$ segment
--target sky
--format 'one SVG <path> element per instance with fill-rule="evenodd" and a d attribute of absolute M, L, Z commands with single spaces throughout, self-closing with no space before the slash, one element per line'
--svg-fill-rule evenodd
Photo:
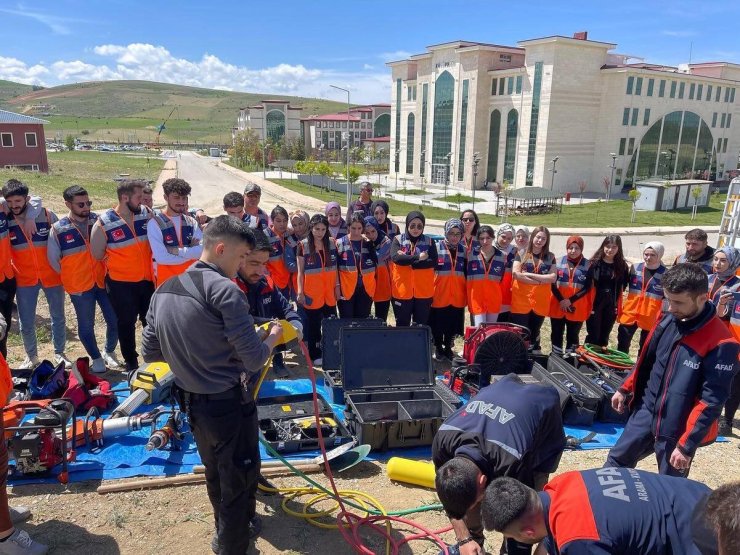
<path fill-rule="evenodd" d="M 345 101 L 346 93 L 330 88 L 330 84 L 350 89 L 352 103 L 390 102 L 390 72 L 386 62 L 425 52 L 425 46 L 462 39 L 514 46 L 518 41 L 552 35 L 572 36 L 573 32 L 588 31 L 590 39 L 618 44 L 615 52 L 633 55 L 652 63 L 676 65 L 690 61 L 724 61 L 740 63 L 740 43 L 735 30 L 740 16 L 740 3 L 736 0 L 672 1 L 622 0 L 615 2 L 570 0 L 503 2 L 496 0 L 373 0 L 284 0 L 280 2 L 231 2 L 140 0 L 37 0 L 33 2 L 0 1 L 0 79 L 47 86 L 93 80 L 140 79 L 236 91 L 316 97 Z"/>

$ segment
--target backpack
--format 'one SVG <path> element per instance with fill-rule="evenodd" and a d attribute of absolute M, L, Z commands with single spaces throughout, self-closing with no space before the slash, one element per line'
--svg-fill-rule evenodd
<path fill-rule="evenodd" d="M 90 372 L 89 357 L 80 357 L 75 362 L 72 370 L 70 373 L 68 386 L 62 397 L 69 399 L 74 405 L 76 410 L 86 411 L 93 407 L 104 410 L 110 407 L 116 401 L 115 396 L 111 389 L 109 382 L 94 375 Z"/>
<path fill-rule="evenodd" d="M 28 384 L 31 399 L 35 400 L 40 399 L 53 399 L 61 397 L 67 386 L 68 380 L 63 361 L 56 368 L 49 360 L 44 360 L 34 368 L 31 374 Z"/>

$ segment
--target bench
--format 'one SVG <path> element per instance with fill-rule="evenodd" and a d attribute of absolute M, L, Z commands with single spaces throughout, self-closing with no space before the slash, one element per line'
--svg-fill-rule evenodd
<path fill-rule="evenodd" d="M 447 202 L 447 205 L 449 209 L 453 209 L 459 211 L 460 209 L 459 205 L 455 203 L 449 202 Z"/>
<path fill-rule="evenodd" d="M 421 201 L 421 205 L 432 206 L 432 204 L 431 200 L 423 199 Z"/>

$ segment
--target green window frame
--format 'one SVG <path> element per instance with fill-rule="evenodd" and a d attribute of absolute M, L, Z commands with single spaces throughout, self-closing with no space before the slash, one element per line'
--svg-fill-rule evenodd
<path fill-rule="evenodd" d="M 637 79 L 636 77 L 635 88 L 635 95 L 636 95 L 640 96 L 641 94 L 643 82 L 643 78 L 642 77 L 638 77 Z"/>
<path fill-rule="evenodd" d="M 508 95 L 512 95 L 514 91 L 514 78 L 512 77 L 508 77 L 507 80 L 507 93 Z"/>
<path fill-rule="evenodd" d="M 628 142 L 627 153 L 627 155 L 631 156 L 634 152 L 635 140 L 635 138 L 630 138 Z"/>
<path fill-rule="evenodd" d="M 684 97 L 685 88 L 685 84 L 684 82 L 680 82 L 679 84 L 678 97 L 679 99 L 683 99 Z"/>
<path fill-rule="evenodd" d="M 717 123 L 717 119 L 718 113 L 716 112 L 714 112 L 712 116 L 712 122 L 711 127 L 714 128 L 715 128 Z"/>
<path fill-rule="evenodd" d="M 462 94 L 460 120 L 460 136 L 458 158 L 458 180 L 460 181 L 464 179 L 465 160 L 467 123 L 468 113 L 469 81 L 468 79 L 464 79 L 462 85 Z"/>
<path fill-rule="evenodd" d="M 497 94 L 497 84 L 498 80 L 497 78 L 493 78 L 492 80 L 491 91 L 491 95 L 494 96 Z"/>
<path fill-rule="evenodd" d="M 626 89 L 626 94 L 628 95 L 633 95 L 634 77 L 632 76 L 628 76 L 627 80 Z"/>
<path fill-rule="evenodd" d="M 643 126 L 645 126 L 649 125 L 651 110 L 650 108 L 646 108 L 644 111 L 643 122 Z"/>
<path fill-rule="evenodd" d="M 637 126 L 637 124 L 639 116 L 639 109 L 637 108 L 633 108 L 632 111 L 631 126 Z"/>
<path fill-rule="evenodd" d="M 421 148 L 422 152 L 420 168 L 420 175 L 424 177 L 427 156 L 426 149 L 427 149 L 426 140 L 428 117 L 428 83 L 422 83 L 422 97 L 421 130 Z"/>
<path fill-rule="evenodd" d="M 726 128 L 730 128 L 731 123 L 732 113 L 728 113 L 727 115 Z"/>
<path fill-rule="evenodd" d="M 671 97 L 669 98 L 675 98 L 676 94 L 677 82 L 675 81 L 671 81 L 670 92 L 669 96 Z"/>
<path fill-rule="evenodd" d="M 504 95 L 505 93 L 505 85 L 506 79 L 504 78 L 500 78 L 499 81 L 499 89 L 498 94 L 500 95 Z"/>
<path fill-rule="evenodd" d="M 497 181 L 498 159 L 500 136 L 501 118 L 501 112 L 498 110 L 494 110 L 490 116 L 487 167 L 487 180 L 495 182 Z"/>
<path fill-rule="evenodd" d="M 721 95 L 722 87 L 717 85 L 715 97 L 715 102 L 719 102 Z"/>
<path fill-rule="evenodd" d="M 626 138 L 621 138 L 620 140 L 618 152 L 619 155 L 623 155 L 625 154 L 626 144 Z"/>
<path fill-rule="evenodd" d="M 696 85 L 693 83 L 691 83 L 689 89 L 689 100 L 693 100 L 694 98 Z"/>
<path fill-rule="evenodd" d="M 726 118 L 726 113 L 722 113 L 721 115 L 720 124 L 720 128 L 725 128 Z"/>
<path fill-rule="evenodd" d="M 623 112 L 622 125 L 626 127 L 629 123 L 630 112 L 630 108 L 624 108 Z"/>
<path fill-rule="evenodd" d="M 516 148 L 518 129 L 518 113 L 516 109 L 511 109 L 507 116 L 507 130 L 505 147 L 504 170 L 504 180 L 513 181 L 516 158 Z"/>
<path fill-rule="evenodd" d="M 659 94 L 658 96 L 662 98 L 665 94 L 665 85 L 666 81 L 664 80 L 660 80 L 659 89 Z"/>
<path fill-rule="evenodd" d="M 451 152 L 452 146 L 454 99 L 455 80 L 449 71 L 444 70 L 440 75 L 435 82 L 434 101 L 433 110 L 434 108 L 432 146 L 432 163 L 449 164 L 447 154 Z"/>
<path fill-rule="evenodd" d="M 705 100 L 707 101 L 711 101 L 713 87 L 712 85 L 708 85 L 707 88 L 707 92 Z"/>
<path fill-rule="evenodd" d="M 415 116 L 413 113 L 409 113 L 407 117 L 407 125 L 406 148 L 406 174 L 413 174 L 414 156 L 414 146 Z"/>
<path fill-rule="evenodd" d="M 522 92 L 522 76 L 517 76 L 516 79 L 516 85 L 515 89 L 516 94 L 521 94 Z"/>
<path fill-rule="evenodd" d="M 399 77 L 396 81 L 396 110 L 395 133 L 395 147 L 394 151 L 398 152 L 400 149 L 401 115 L 402 81 Z M 396 154 L 395 158 L 394 167 L 395 172 L 398 173 L 400 164 L 399 158 Z"/>
<path fill-rule="evenodd" d="M 653 94 L 654 88 L 654 83 L 655 79 L 651 78 L 649 80 L 648 78 L 647 92 L 647 96 L 652 98 Z"/>
<path fill-rule="evenodd" d="M 274 145 L 285 138 L 285 114 L 279 110 L 272 110 L 266 114 L 266 125 L 267 137 Z"/>
<path fill-rule="evenodd" d="M 535 62 L 534 78 L 532 92 L 532 108 L 528 141 L 527 162 L 527 167 L 525 185 L 529 186 L 533 185 L 534 175 L 534 168 L 540 107 L 542 78 L 543 70 L 543 62 Z"/>
<path fill-rule="evenodd" d="M 703 92 L 703 84 L 698 84 L 697 88 L 696 99 L 697 100 L 702 100 Z"/>

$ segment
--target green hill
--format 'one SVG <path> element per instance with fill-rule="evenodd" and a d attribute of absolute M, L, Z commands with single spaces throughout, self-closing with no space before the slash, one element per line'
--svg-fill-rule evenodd
<path fill-rule="evenodd" d="M 156 128 L 174 110 L 162 135 L 161 141 L 205 142 L 229 143 L 231 139 L 231 128 L 235 125 L 239 108 L 258 103 L 262 99 L 285 99 L 295 106 L 303 106 L 303 115 L 330 113 L 347 109 L 343 103 L 310 98 L 252 93 L 240 93 L 144 81 L 120 81 L 90 82 L 59 86 L 33 91 L 32 87 L 0 80 L 0 108 L 31 114 L 40 114 L 51 123 L 47 127 L 47 137 L 65 137 L 68 133 L 81 138 L 114 142 L 148 142 L 156 138 Z M 49 105 L 50 109 L 31 108 L 40 105 Z"/>

